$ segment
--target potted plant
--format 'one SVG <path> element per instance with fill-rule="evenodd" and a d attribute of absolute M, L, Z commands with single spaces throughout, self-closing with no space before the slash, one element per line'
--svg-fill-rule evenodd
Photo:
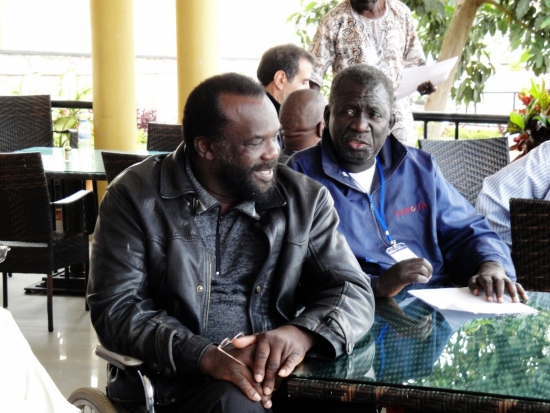
<path fill-rule="evenodd" d="M 548 118 L 550 115 L 550 98 L 543 79 L 538 83 L 531 79 L 531 89 L 522 89 L 518 96 L 525 106 L 525 108 L 515 110 L 510 113 L 510 117 L 507 128 L 507 132 L 518 135 L 514 137 L 514 145 L 511 146 L 510 150 L 518 150 L 520 153 L 518 158 L 524 155 L 543 142 L 550 139 L 550 125 Z"/>

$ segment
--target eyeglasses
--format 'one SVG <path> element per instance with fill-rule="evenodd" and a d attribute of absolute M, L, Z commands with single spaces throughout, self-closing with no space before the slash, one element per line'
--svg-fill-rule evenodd
<path fill-rule="evenodd" d="M 244 336 L 244 333 L 241 332 L 232 338 L 234 339 L 225 338 L 217 347 L 218 350 L 244 367 L 246 367 L 246 365 L 242 362 L 224 350 L 224 348 L 231 344 L 233 340 L 237 339 Z"/>

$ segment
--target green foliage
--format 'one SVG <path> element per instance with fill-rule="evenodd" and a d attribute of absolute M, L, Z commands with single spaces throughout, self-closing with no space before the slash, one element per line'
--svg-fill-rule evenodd
<path fill-rule="evenodd" d="M 451 388 L 466 388 L 479 392 L 493 392 L 499 390 L 516 394 L 529 394 L 533 397 L 543 397 L 548 390 L 547 375 L 550 364 L 550 341 L 548 333 L 548 326 L 550 322 L 550 312 L 544 307 L 533 305 L 539 312 L 538 316 L 516 317 L 499 317 L 470 321 L 460 330 L 452 336 L 439 359 L 435 364 L 433 373 L 429 379 L 420 379 L 423 386 L 428 385 Z M 471 364 L 473 354 L 477 355 L 475 364 Z M 523 371 L 525 373 L 520 376 L 511 372 Z M 417 380 L 410 380 L 408 384 L 415 385 Z M 488 335 L 491 339 L 487 340 Z"/>
<path fill-rule="evenodd" d="M 502 136 L 502 132 L 500 132 L 498 126 L 490 127 L 475 127 L 470 125 L 459 128 L 459 140 L 472 139 L 476 139 L 493 138 L 498 136 Z M 442 130 L 441 137 L 444 138 L 454 139 L 455 135 L 455 126 L 454 124 Z"/>
<path fill-rule="evenodd" d="M 52 111 L 52 116 L 54 135 L 54 146 L 62 147 L 69 146 L 70 140 L 69 129 L 77 129 L 81 119 L 86 119 L 93 125 L 93 119 L 92 112 L 88 110 L 64 108 L 54 108 Z M 91 99 L 92 87 L 88 86 L 81 88 L 78 83 L 78 78 L 76 74 L 72 69 L 60 76 L 58 93 L 56 97 L 78 101 Z"/>
<path fill-rule="evenodd" d="M 527 106 L 523 109 L 517 109 L 510 113 L 510 117 L 507 131 L 511 133 L 529 133 L 530 121 L 535 119 L 540 123 L 542 127 L 549 128 L 548 117 L 550 117 L 550 100 L 543 78 L 538 84 L 535 80 L 531 79 L 531 86 L 530 90 L 524 89 L 518 94 L 519 99 Z"/>
<path fill-rule="evenodd" d="M 487 45 L 500 37 L 508 38 L 511 50 L 520 49 L 524 50 L 522 61 L 527 69 L 533 70 L 538 75 L 550 72 L 550 0 L 487 0 L 479 9 L 475 17 L 469 37 L 458 66 L 455 85 L 450 94 L 457 104 L 475 104 L 480 101 L 486 80 L 496 71 L 491 63 L 487 51 Z M 452 18 L 454 14 L 456 0 L 402 0 L 413 12 L 414 17 L 418 20 L 417 31 L 426 55 L 438 58 L 443 42 L 448 30 Z M 311 42 L 311 36 L 324 15 L 337 4 L 338 0 L 326 0 L 312 1 L 302 0 L 302 10 L 292 14 L 287 20 L 295 24 L 297 33 L 305 47 Z"/>
<path fill-rule="evenodd" d="M 311 43 L 311 39 L 310 35 L 313 28 L 313 32 L 324 15 L 325 15 L 334 7 L 338 4 L 338 0 L 309 1 L 306 5 L 304 0 L 301 0 L 301 4 L 302 10 L 294 13 L 288 17 L 287 22 L 293 22 L 296 26 L 296 34 L 300 37 L 302 44 L 305 48 Z"/>

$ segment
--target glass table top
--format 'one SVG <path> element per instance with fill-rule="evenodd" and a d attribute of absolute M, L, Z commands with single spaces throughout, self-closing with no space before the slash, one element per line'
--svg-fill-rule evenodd
<path fill-rule="evenodd" d="M 51 147 L 31 147 L 17 152 L 41 152 L 45 172 L 48 178 L 61 178 L 68 179 L 73 178 L 77 179 L 106 180 L 106 177 L 101 153 L 102 149 L 71 149 L 66 156 L 65 148 Z M 165 153 L 156 151 L 132 151 L 132 153 L 139 153 L 155 155 Z M 116 151 L 119 152 L 129 152 L 127 151 Z"/>
<path fill-rule="evenodd" d="M 353 356 L 344 355 L 333 361 L 308 358 L 295 370 L 293 377 L 321 380 L 409 387 L 427 390 L 443 390 L 510 398 L 544 401 L 550 401 L 550 293 L 540 293 L 530 292 L 528 305 L 538 310 L 536 315 L 484 316 L 459 312 L 445 312 L 445 316 L 420 300 L 409 298 L 399 303 L 392 299 L 379 300 L 376 304 L 376 317 L 374 327 L 356 346 Z"/>

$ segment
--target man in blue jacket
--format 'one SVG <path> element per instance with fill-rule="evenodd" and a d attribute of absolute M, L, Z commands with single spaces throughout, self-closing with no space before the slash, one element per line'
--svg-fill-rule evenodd
<path fill-rule="evenodd" d="M 468 286 L 476 296 L 484 289 L 488 301 L 492 301 L 495 293 L 499 303 L 506 289 L 514 301 L 526 297 L 522 287 L 516 283 L 515 272 L 508 248 L 491 229 L 487 221 L 445 180 L 430 154 L 402 145 L 389 133 L 394 117 L 392 113 L 393 89 L 391 81 L 376 67 L 364 65 L 354 65 L 337 74 L 332 84 L 329 104 L 325 111 L 326 128 L 321 143 L 317 146 L 295 154 L 288 161 L 289 166 L 323 183 L 330 191 L 341 219 L 339 229 L 345 236 L 364 272 L 372 276 L 372 284 L 375 295 L 381 297 L 395 296 L 403 290 L 457 285 Z"/>

